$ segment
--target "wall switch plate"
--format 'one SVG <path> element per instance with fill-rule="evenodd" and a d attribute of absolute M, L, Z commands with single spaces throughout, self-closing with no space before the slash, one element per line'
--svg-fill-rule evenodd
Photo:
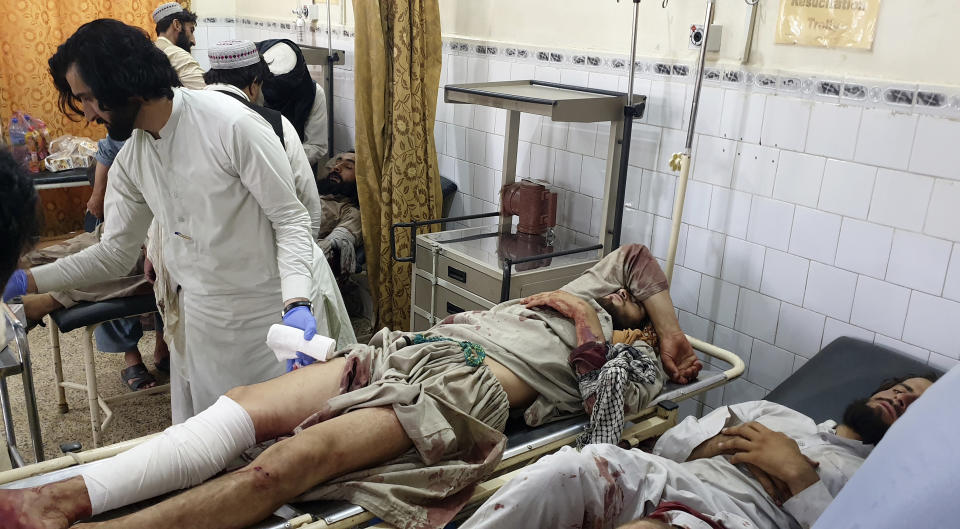
<path fill-rule="evenodd" d="M 722 36 L 722 25 L 716 24 L 710 25 L 709 40 L 707 47 L 707 52 L 716 52 L 720 51 Z M 704 33 L 702 25 L 695 24 L 690 26 L 690 31 L 688 43 L 688 48 L 693 49 L 699 49 L 702 44 Z"/>

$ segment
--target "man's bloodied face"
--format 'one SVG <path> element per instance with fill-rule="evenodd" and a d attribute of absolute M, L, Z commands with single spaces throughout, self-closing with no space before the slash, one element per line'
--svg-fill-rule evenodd
<path fill-rule="evenodd" d="M 646 317 L 646 313 L 642 305 L 634 297 L 630 292 L 625 289 L 620 289 L 615 292 L 596 299 L 596 300 L 605 311 L 610 314 L 615 329 L 626 329 L 639 328 Z"/>

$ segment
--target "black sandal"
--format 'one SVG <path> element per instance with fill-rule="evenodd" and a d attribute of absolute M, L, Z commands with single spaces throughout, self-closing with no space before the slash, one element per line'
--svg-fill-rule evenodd
<path fill-rule="evenodd" d="M 132 391 L 138 391 L 149 388 L 144 387 L 152 382 L 156 386 L 156 379 L 147 369 L 143 363 L 127 367 L 121 371 L 121 377 L 125 385 Z"/>

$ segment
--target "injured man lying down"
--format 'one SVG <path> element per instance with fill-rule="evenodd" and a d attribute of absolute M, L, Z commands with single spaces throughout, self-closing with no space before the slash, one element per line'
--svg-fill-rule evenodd
<path fill-rule="evenodd" d="M 344 499 L 401 528 L 440 528 L 450 521 L 469 499 L 476 484 L 491 474 L 501 459 L 507 441 L 502 432 L 511 409 L 522 411 L 527 424 L 535 426 L 589 409 L 594 411 L 585 443 L 619 436 L 624 414 L 643 409 L 660 390 L 667 375 L 679 384 L 695 379 L 702 366 L 678 325 L 664 274 L 646 247 L 631 244 L 609 254 L 583 275 L 557 291 L 502 303 L 489 310 L 454 314 L 420 335 L 383 329 L 366 345 L 351 345 L 326 362 L 314 364 L 260 384 L 233 389 L 205 411 L 130 450 L 92 466 L 80 476 L 38 488 L 0 491 L 0 515 L 6 528 L 63 528 L 78 520 L 165 493 L 202 484 L 244 455 L 249 464 L 129 516 L 94 525 L 98 527 L 243 527 L 263 519 L 283 503 L 296 499 Z"/>
<path fill-rule="evenodd" d="M 543 528 L 700 529 L 809 529 L 891 426 L 937 377 L 931 376 L 906 376 L 884 382 L 871 396 L 848 404 L 841 425 L 831 420 L 818 424 L 805 415 L 773 402 L 757 401 L 721 407 L 700 419 L 690 416 L 659 438 L 651 454 L 636 449 L 627 451 L 610 444 L 591 444 L 578 453 L 567 447 L 523 470 L 478 509 L 462 529 L 533 527 Z"/>

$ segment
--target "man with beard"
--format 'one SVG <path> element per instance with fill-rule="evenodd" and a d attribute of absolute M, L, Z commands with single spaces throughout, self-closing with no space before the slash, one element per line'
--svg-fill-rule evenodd
<path fill-rule="evenodd" d="M 160 237 L 151 240 L 147 251 L 160 253 L 168 284 L 158 289 L 158 303 L 164 306 L 165 333 L 171 352 L 171 404 L 175 424 L 204 409 L 232 387 L 268 380 L 285 372 L 264 342 L 270 325 L 279 321 L 278 310 L 282 309 L 282 323 L 302 330 L 309 341 L 318 331 L 345 346 L 356 341 L 332 273 L 312 237 L 309 214 L 296 195 L 293 175 L 283 147 L 268 124 L 237 101 L 213 92 L 178 88 L 177 75 L 166 58 L 139 29 L 103 18 L 86 24 L 60 46 L 48 63 L 64 111 L 106 124 L 111 137 L 127 141 L 111 168 L 105 211 L 108 220 L 99 243 L 77 254 L 14 275 L 18 291 L 38 292 L 81 287 L 125 274 L 134 265 L 151 222 L 162 228 Z"/>
<path fill-rule="evenodd" d="M 166 55 L 181 81 L 184 87 L 197 90 L 203 89 L 205 85 L 203 78 L 204 73 L 199 63 L 190 53 L 191 48 L 196 44 L 194 33 L 196 27 L 197 15 L 183 8 L 178 2 L 167 2 L 157 7 L 151 15 L 156 23 L 156 32 L 158 36 L 155 44 Z"/>
<path fill-rule="evenodd" d="M 328 259 L 338 256 L 339 274 L 349 274 L 354 272 L 357 266 L 356 255 L 356 247 L 363 244 L 360 214 L 355 171 L 355 153 L 351 151 L 340 153 L 326 164 L 327 177 L 316 179 L 322 208 L 322 222 L 320 227 L 318 244 Z"/>
<path fill-rule="evenodd" d="M 829 420 L 818 425 L 805 415 L 773 402 L 757 401 L 721 407 L 700 419 L 690 416 L 659 438 L 651 454 L 636 449 L 627 451 L 611 444 L 588 445 L 580 452 L 567 448 L 532 465 L 498 491 L 463 525 L 463 529 L 503 527 L 571 527 L 612 528 L 628 523 L 630 528 L 661 527 L 660 522 L 691 529 L 725 527 L 731 529 L 810 528 L 894 422 L 935 382 L 936 376 L 907 376 L 883 382 L 870 396 L 850 403 L 840 424 Z"/>

